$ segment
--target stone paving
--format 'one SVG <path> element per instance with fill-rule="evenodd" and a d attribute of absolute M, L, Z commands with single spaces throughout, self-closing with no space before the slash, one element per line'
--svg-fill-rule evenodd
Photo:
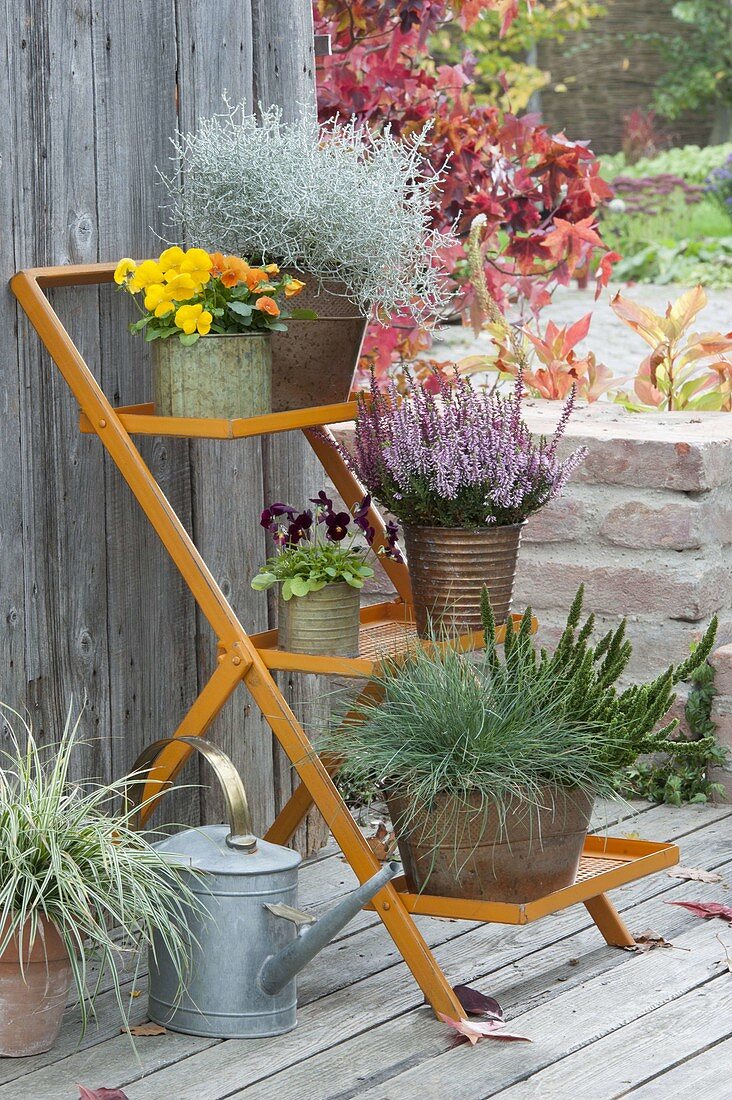
<path fill-rule="evenodd" d="M 616 317 L 609 304 L 611 295 L 618 290 L 625 296 L 662 314 L 668 302 L 676 299 L 685 288 L 677 285 L 661 286 L 650 284 L 637 284 L 630 286 L 614 286 L 605 291 L 596 303 L 593 297 L 594 289 L 559 288 L 551 305 L 541 313 L 542 330 L 550 319 L 559 325 L 570 324 L 591 312 L 593 316 L 589 334 L 578 350 L 593 350 L 598 361 L 604 363 L 618 376 L 632 376 L 647 352 L 647 346 L 640 337 Z M 448 359 L 483 353 L 487 350 L 489 340 L 484 336 L 474 340 L 469 329 L 450 326 L 441 331 L 431 353 L 436 359 Z M 732 290 L 709 290 L 707 304 L 693 327 L 695 331 L 719 331 L 726 333 L 732 330 Z"/>

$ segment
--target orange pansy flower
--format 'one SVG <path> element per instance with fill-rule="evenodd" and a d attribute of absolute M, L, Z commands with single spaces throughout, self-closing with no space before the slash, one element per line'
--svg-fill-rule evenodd
<path fill-rule="evenodd" d="M 255 304 L 254 308 L 261 310 L 271 316 L 275 317 L 280 314 L 280 310 L 274 299 L 266 295 L 262 295 Z"/>
<path fill-rule="evenodd" d="M 257 268 L 250 268 L 246 276 L 246 282 L 248 287 L 251 291 L 255 291 L 261 286 L 269 285 L 268 276 L 264 270 Z"/>
<path fill-rule="evenodd" d="M 240 258 L 235 256 L 224 256 L 220 253 L 215 253 L 211 255 L 215 272 L 224 286 L 230 288 L 244 282 L 250 269 L 248 264 Z"/>

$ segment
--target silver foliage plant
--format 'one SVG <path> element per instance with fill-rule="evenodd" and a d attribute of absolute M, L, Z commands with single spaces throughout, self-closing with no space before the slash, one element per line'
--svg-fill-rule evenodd
<path fill-rule="evenodd" d="M 440 249 L 454 242 L 452 236 L 431 228 L 431 214 L 441 173 L 428 177 L 423 171 L 424 132 L 399 141 L 388 130 L 376 135 L 353 120 L 316 125 L 310 118 L 284 124 L 280 108 L 270 108 L 259 118 L 247 113 L 242 105 L 201 121 L 195 131 L 175 135 L 174 171 L 159 174 L 169 196 L 169 226 L 184 226 L 193 244 L 264 262 L 275 262 L 313 276 L 320 284 L 332 280 L 345 282 L 349 297 L 362 311 L 405 312 L 426 324 L 444 312 L 450 297 L 439 258 Z"/>

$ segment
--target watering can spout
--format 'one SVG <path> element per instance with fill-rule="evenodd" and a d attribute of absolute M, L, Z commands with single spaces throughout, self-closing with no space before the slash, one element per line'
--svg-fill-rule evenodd
<path fill-rule="evenodd" d="M 311 923 L 301 923 L 297 938 L 281 951 L 265 960 L 260 975 L 259 984 L 266 993 L 273 995 L 280 991 L 317 953 L 331 941 L 334 937 L 401 869 L 400 863 L 391 862 L 349 895 L 320 919 Z M 270 909 L 278 916 L 282 916 L 295 921 L 296 917 L 278 911 L 273 905 Z"/>

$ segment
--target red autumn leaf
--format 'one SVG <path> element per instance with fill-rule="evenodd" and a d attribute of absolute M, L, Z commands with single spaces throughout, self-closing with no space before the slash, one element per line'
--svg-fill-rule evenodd
<path fill-rule="evenodd" d="M 453 989 L 462 1007 L 471 1015 L 481 1016 L 494 1021 L 504 1021 L 503 1011 L 500 1005 L 494 998 L 486 996 L 479 991 L 466 985 L 456 985 Z"/>
<path fill-rule="evenodd" d="M 438 1017 L 449 1027 L 453 1029 L 460 1036 L 474 1045 L 482 1038 L 497 1039 L 507 1041 L 532 1041 L 527 1037 L 505 1031 L 502 1024 L 495 1021 L 483 1021 L 455 1020 L 442 1013 L 438 1013 Z"/>
<path fill-rule="evenodd" d="M 595 301 L 599 298 L 603 288 L 607 286 L 612 273 L 613 264 L 621 259 L 621 255 L 614 251 L 608 251 L 603 256 L 598 266 L 596 273 L 596 280 Z"/>
<path fill-rule="evenodd" d="M 732 923 L 732 907 L 715 902 L 700 902 L 670 901 L 665 904 L 680 906 L 684 908 L 695 915 L 704 919 L 710 919 L 717 917 Z"/>
<path fill-rule="evenodd" d="M 82 1085 L 77 1084 L 80 1094 L 78 1100 L 128 1100 L 127 1096 L 121 1089 L 101 1087 L 96 1089 L 90 1089 Z"/>

